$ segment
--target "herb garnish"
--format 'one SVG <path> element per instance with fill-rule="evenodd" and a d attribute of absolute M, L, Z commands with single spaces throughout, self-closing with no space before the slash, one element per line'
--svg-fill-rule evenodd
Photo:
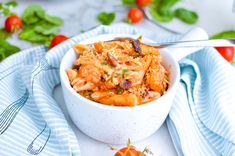
<path fill-rule="evenodd" d="M 104 25 L 109 25 L 114 21 L 115 17 L 115 13 L 113 12 L 108 13 L 106 12 L 102 12 L 97 15 L 97 19 Z"/>

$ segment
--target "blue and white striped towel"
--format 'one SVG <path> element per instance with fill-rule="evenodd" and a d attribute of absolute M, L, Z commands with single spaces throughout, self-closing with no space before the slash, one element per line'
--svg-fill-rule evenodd
<path fill-rule="evenodd" d="M 46 48 L 41 46 L 25 50 L 4 60 L 0 65 L 0 155 L 8 156 L 23 155 L 55 155 L 66 156 L 71 155 L 76 156 L 80 156 L 79 146 L 76 138 L 59 107 L 53 98 L 52 94 L 54 87 L 60 83 L 59 74 L 59 67 L 61 59 L 67 50 L 74 44 L 89 37 L 101 34 L 117 33 L 140 34 L 149 38 L 156 39 L 156 34 L 148 31 L 138 30 L 126 25 L 118 25 L 109 27 L 102 26 L 93 30 L 77 36 L 65 42 L 53 49 L 48 53 Z M 233 91 L 235 87 L 235 76 L 234 69 L 219 56 L 212 48 L 205 49 L 181 61 L 181 83 L 169 116 L 167 119 L 167 124 L 176 149 L 179 155 L 199 156 L 200 155 L 235 155 L 235 92 Z"/>

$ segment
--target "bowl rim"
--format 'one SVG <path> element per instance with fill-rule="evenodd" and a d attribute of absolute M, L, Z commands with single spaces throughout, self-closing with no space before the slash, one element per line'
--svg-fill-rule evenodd
<path fill-rule="evenodd" d="M 89 105 L 97 107 L 101 109 L 118 110 L 125 111 L 136 109 L 142 109 L 150 107 L 153 105 L 157 105 L 155 104 L 158 100 L 159 101 L 158 103 L 166 98 L 172 94 L 170 94 L 173 90 L 173 88 L 177 87 L 179 80 L 180 74 L 180 70 L 179 65 L 177 60 L 175 60 L 173 56 L 168 52 L 167 48 L 165 49 L 164 50 L 164 54 L 169 55 L 171 60 L 172 60 L 170 64 L 175 66 L 176 73 L 177 74 L 173 76 L 173 81 L 171 85 L 168 89 L 165 94 L 160 97 L 159 98 L 147 103 L 135 106 L 112 106 L 99 103 L 88 99 L 84 97 L 75 91 L 68 82 L 69 82 L 68 77 L 66 73 L 63 68 L 65 60 L 66 62 L 67 60 L 66 59 L 70 53 L 75 53 L 73 49 L 74 48 L 70 48 L 65 54 L 62 59 L 60 65 L 60 77 L 61 83 L 63 83 L 66 88 L 69 92 L 69 94 L 71 94 L 78 98 L 82 101 Z M 80 43 L 83 44 L 91 44 L 90 42 L 98 41 L 99 38 L 103 38 L 105 37 L 109 38 L 122 37 L 129 37 L 136 38 L 140 36 L 142 36 L 142 39 L 147 41 L 150 42 L 154 42 L 154 41 L 141 35 L 133 34 L 101 34 L 84 40 L 77 43 L 76 44 Z M 171 65 L 170 68 L 171 69 L 172 69 Z M 170 74 L 172 73 L 171 71 Z"/>

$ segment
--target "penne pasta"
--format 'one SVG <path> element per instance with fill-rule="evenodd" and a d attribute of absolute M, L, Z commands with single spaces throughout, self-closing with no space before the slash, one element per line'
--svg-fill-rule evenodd
<path fill-rule="evenodd" d="M 92 45 L 86 45 L 78 44 L 74 45 L 74 51 L 78 54 L 78 58 L 74 62 L 74 67 L 66 70 L 71 86 L 76 92 L 89 99 L 102 104 L 113 106 L 134 106 L 146 103 L 154 100 L 160 97 L 167 91 L 168 85 L 168 72 L 161 63 L 161 56 L 158 49 L 141 44 L 140 40 L 136 40 L 121 38 L 113 41 L 103 42 L 97 42 Z"/>

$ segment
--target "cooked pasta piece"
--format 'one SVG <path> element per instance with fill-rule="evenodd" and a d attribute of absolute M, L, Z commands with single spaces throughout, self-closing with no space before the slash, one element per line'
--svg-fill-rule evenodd
<path fill-rule="evenodd" d="M 116 95 L 113 95 L 109 97 L 105 97 L 98 100 L 97 101 L 103 104 L 114 106 L 134 106 L 138 105 L 138 99 L 136 95 L 134 94 L 123 94 L 119 95 L 115 94 Z"/>
<path fill-rule="evenodd" d="M 72 82 L 77 76 L 77 71 L 76 71 L 72 69 L 67 69 L 66 71 L 70 82 Z"/>
<path fill-rule="evenodd" d="M 86 52 L 90 50 L 90 47 L 87 45 L 79 44 L 77 44 L 73 46 L 74 51 L 78 54 L 83 54 L 83 52 Z"/>
<path fill-rule="evenodd" d="M 161 63 L 161 56 L 158 50 L 155 48 L 141 44 L 140 40 L 136 40 L 123 38 L 120 38 L 113 41 L 103 42 L 97 42 L 92 45 L 87 45 L 77 44 L 73 47 L 78 56 L 78 57 L 74 62 L 74 66 L 70 69 L 66 70 L 70 83 L 74 90 L 81 95 L 89 99 L 105 105 L 116 106 L 134 106 L 146 103 L 155 100 L 164 94 L 168 87 L 168 72 Z"/>

